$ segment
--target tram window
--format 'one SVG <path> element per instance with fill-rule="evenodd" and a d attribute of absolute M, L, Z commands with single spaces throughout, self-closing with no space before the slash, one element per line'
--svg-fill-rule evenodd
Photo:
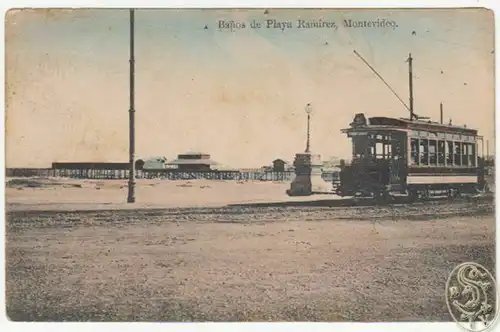
<path fill-rule="evenodd" d="M 467 143 L 468 146 L 467 151 L 466 157 L 467 161 L 467 165 L 469 166 L 473 166 L 474 164 L 472 158 L 472 143 Z"/>
<path fill-rule="evenodd" d="M 379 159 L 383 158 L 384 152 L 384 144 L 379 142 L 377 142 L 375 143 L 374 152 L 375 158 Z"/>
<path fill-rule="evenodd" d="M 477 166 L 477 160 L 476 147 L 476 143 L 471 143 L 471 156 L 470 154 L 471 161 L 471 165 L 473 166 Z"/>
<path fill-rule="evenodd" d="M 370 145 L 368 151 L 368 155 L 372 157 L 375 156 L 376 150 L 375 152 L 375 147 L 374 145 Z"/>
<path fill-rule="evenodd" d="M 399 159 L 403 158 L 406 160 L 407 158 L 408 157 L 404 155 L 407 150 L 408 152 L 407 142 L 407 138 L 406 134 L 398 133 L 393 133 L 392 137 L 391 138 L 391 156 L 395 159 Z M 417 139 L 417 143 L 418 145 L 418 141 Z"/>
<path fill-rule="evenodd" d="M 471 166 L 475 166 L 474 159 L 474 145 L 473 143 L 469 143 L 468 153 L 467 158 L 468 156 L 468 165 Z"/>
<path fill-rule="evenodd" d="M 419 164 L 419 142 L 417 138 L 412 138 L 411 141 L 411 160 L 412 164 L 417 165 Z"/>
<path fill-rule="evenodd" d="M 428 147 L 429 149 L 428 140 L 426 139 L 421 139 L 420 142 L 420 165 L 428 165 L 429 163 L 429 152 Z"/>
<path fill-rule="evenodd" d="M 461 158 L 462 143 L 460 142 L 455 142 L 454 147 L 454 165 L 456 166 L 460 166 L 462 165 Z"/>
<path fill-rule="evenodd" d="M 470 145 L 470 153 L 469 158 L 470 156 L 470 163 L 468 163 L 472 166 L 476 166 L 477 157 L 476 156 L 476 146 L 474 143 Z"/>
<path fill-rule="evenodd" d="M 446 141 L 446 146 L 445 144 L 446 152 L 445 150 L 446 158 L 446 165 L 448 166 L 452 166 L 453 164 L 453 152 L 454 146 L 452 141 Z"/>
<path fill-rule="evenodd" d="M 445 141 L 438 141 L 438 165 L 445 165 Z"/>
<path fill-rule="evenodd" d="M 469 166 L 469 156 L 468 158 L 470 148 L 470 144 L 468 143 L 462 143 L 462 165 L 465 166 Z"/>
<path fill-rule="evenodd" d="M 436 165 L 437 163 L 437 141 L 433 140 L 429 140 L 429 164 L 432 165 Z"/>

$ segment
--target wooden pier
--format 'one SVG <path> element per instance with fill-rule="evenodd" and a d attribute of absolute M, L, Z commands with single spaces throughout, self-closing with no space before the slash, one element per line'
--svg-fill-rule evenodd
<path fill-rule="evenodd" d="M 211 180 L 257 181 L 274 181 L 279 182 L 292 181 L 295 176 L 294 171 L 283 171 L 279 172 L 271 171 L 266 171 L 259 169 L 247 169 L 239 171 L 219 171 L 213 170 L 188 172 L 175 169 L 152 169 L 136 171 L 136 179 L 143 179 L 182 180 L 194 180 L 198 179 Z M 57 168 L 6 168 L 6 177 L 52 177 L 63 178 L 86 179 L 107 179 L 124 180 L 128 179 L 129 173 L 128 168 L 122 169 L 117 167 L 67 168 L 55 167 Z M 326 172 L 322 174 L 324 178 L 330 180 L 332 174 Z"/>
<path fill-rule="evenodd" d="M 247 170 L 243 171 L 217 171 L 213 170 L 205 171 L 193 171 L 189 172 L 172 169 L 163 169 L 159 170 L 142 170 L 136 171 L 136 179 L 143 179 L 183 180 L 205 179 L 206 180 L 225 180 L 248 181 L 291 181 L 295 175 L 292 171 L 277 172 L 257 170 L 251 171 Z M 128 179 L 129 169 L 75 168 L 8 168 L 6 171 L 6 177 L 53 177 L 83 179 L 110 179 L 123 180 Z"/>
<path fill-rule="evenodd" d="M 198 179 L 211 180 L 259 181 L 292 181 L 295 176 L 293 170 L 276 171 L 260 169 L 218 170 L 186 170 L 174 168 L 161 168 L 157 169 L 142 169 L 136 170 L 135 179 L 142 179 L 185 180 L 194 180 Z M 129 176 L 129 163 L 125 163 L 117 162 L 113 163 L 71 162 L 54 162 L 51 168 L 6 168 L 6 177 L 48 177 L 63 178 L 86 179 L 105 179 L 126 180 Z M 323 178 L 329 182 L 337 175 L 331 172 L 323 172 Z"/>

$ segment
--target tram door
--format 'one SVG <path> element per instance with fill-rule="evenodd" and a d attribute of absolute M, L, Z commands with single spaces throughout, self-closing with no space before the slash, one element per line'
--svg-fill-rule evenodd
<path fill-rule="evenodd" d="M 406 178 L 406 166 L 407 134 L 406 132 L 402 132 L 396 131 L 391 134 L 391 156 L 389 166 L 389 185 L 391 186 L 391 190 L 395 190 L 403 192 L 407 189 L 405 188 Z"/>

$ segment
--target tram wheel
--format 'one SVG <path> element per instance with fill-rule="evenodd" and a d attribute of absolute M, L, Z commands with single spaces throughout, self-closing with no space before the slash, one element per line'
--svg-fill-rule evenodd
<path fill-rule="evenodd" d="M 489 193 L 491 193 L 488 183 L 484 182 L 486 183 L 480 184 L 478 185 L 475 190 L 477 194 L 481 194 L 483 195 Z"/>
<path fill-rule="evenodd" d="M 428 188 L 423 188 L 420 193 L 420 198 L 425 201 L 430 199 L 430 193 Z"/>
<path fill-rule="evenodd" d="M 386 191 L 378 191 L 373 194 L 374 199 L 377 204 L 388 204 L 394 201 L 394 197 L 393 197 Z"/>
<path fill-rule="evenodd" d="M 419 199 L 418 190 L 414 189 L 410 189 L 408 193 L 409 202 L 411 203 L 415 202 Z"/>
<path fill-rule="evenodd" d="M 449 192 L 449 197 L 452 199 L 456 199 L 461 197 L 461 193 L 459 189 L 457 188 L 451 188 Z"/>

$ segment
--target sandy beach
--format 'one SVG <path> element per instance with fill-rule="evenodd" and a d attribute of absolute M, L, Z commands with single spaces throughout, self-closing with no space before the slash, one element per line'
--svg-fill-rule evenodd
<path fill-rule="evenodd" d="M 495 226 L 493 202 L 470 201 L 375 207 L 279 207 L 235 206 L 227 204 L 286 200 L 286 183 L 201 181 L 139 181 L 137 193 L 138 202 L 132 206 L 125 203 L 126 182 L 31 179 L 7 184 L 7 313 L 12 320 L 173 321 L 436 321 L 449 321 L 444 295 L 444 287 L 448 274 L 456 265 L 465 261 L 476 261 L 494 271 Z"/>

